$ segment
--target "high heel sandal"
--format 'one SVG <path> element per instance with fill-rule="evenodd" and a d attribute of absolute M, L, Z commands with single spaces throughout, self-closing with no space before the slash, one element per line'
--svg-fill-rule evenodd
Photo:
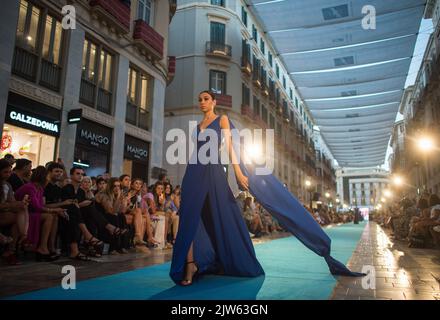
<path fill-rule="evenodd" d="M 104 246 L 104 242 L 100 240 L 93 236 L 88 240 L 86 240 L 86 243 L 89 248 L 89 250 L 92 252 L 95 257 L 99 256 L 98 257 L 102 256 L 102 254 Z M 91 249 L 93 250 L 90 250 Z"/>
<path fill-rule="evenodd" d="M 192 280 L 186 279 L 182 280 L 181 285 L 186 286 L 192 285 L 194 280 L 197 278 L 199 270 L 199 268 L 195 261 L 189 261 L 184 264 L 188 267 L 189 264 L 194 264 L 195 268 L 196 266 L 196 271 L 192 274 L 191 279 Z M 186 274 L 186 268 L 185 270 L 185 276 Z"/>

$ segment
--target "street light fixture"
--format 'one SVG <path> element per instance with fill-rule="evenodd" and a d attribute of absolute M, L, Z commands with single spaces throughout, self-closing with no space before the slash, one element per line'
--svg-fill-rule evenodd
<path fill-rule="evenodd" d="M 434 143 L 432 139 L 430 137 L 424 136 L 425 137 L 421 137 L 417 142 L 417 144 L 420 150 L 424 152 L 428 152 L 434 149 Z"/>
<path fill-rule="evenodd" d="M 392 194 L 390 190 L 385 190 L 384 193 L 385 197 L 390 198 L 391 198 Z"/>
<path fill-rule="evenodd" d="M 309 200 L 310 210 L 312 210 L 312 184 L 310 180 L 306 180 L 305 182 L 306 188 L 309 193 L 309 198 L 310 198 Z"/>
<path fill-rule="evenodd" d="M 403 178 L 400 176 L 396 175 L 393 177 L 393 181 L 394 185 L 399 186 L 401 186 L 403 183 Z"/>

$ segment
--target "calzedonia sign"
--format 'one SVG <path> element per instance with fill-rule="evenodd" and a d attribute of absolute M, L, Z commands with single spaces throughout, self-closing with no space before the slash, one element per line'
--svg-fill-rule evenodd
<path fill-rule="evenodd" d="M 76 143 L 79 144 L 99 149 L 105 151 L 110 151 L 111 145 L 112 129 L 82 118 L 80 122 L 77 127 Z"/>
<path fill-rule="evenodd" d="M 149 143 L 145 141 L 126 135 L 125 138 L 124 154 L 124 158 L 132 160 L 136 160 L 148 162 L 148 157 Z"/>
<path fill-rule="evenodd" d="M 55 136 L 59 136 L 60 124 L 58 120 L 49 118 L 24 111 L 25 110 L 16 109 L 12 107 L 8 107 L 5 122 L 32 130 L 51 135 Z"/>

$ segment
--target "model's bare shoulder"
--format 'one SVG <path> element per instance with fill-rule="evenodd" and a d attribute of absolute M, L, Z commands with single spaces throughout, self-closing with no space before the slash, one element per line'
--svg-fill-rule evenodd
<path fill-rule="evenodd" d="M 223 129 L 229 129 L 230 127 L 229 120 L 228 116 L 224 114 L 220 116 L 220 127 Z"/>

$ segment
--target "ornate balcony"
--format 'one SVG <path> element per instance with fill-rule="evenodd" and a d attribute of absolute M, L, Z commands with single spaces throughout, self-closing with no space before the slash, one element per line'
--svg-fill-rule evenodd
<path fill-rule="evenodd" d="M 232 96 L 224 94 L 215 94 L 216 98 L 217 106 L 221 106 L 229 108 L 232 108 Z"/>
<path fill-rule="evenodd" d="M 174 56 L 168 56 L 168 71 L 167 84 L 170 84 L 174 78 L 175 74 L 176 66 L 176 57 Z"/>
<path fill-rule="evenodd" d="M 242 72 L 249 76 L 252 74 L 252 67 L 251 63 L 250 63 L 248 58 L 244 56 L 242 56 L 241 59 L 241 68 Z"/>
<path fill-rule="evenodd" d="M 118 33 L 127 34 L 130 30 L 130 6 L 126 4 L 119 0 L 91 0 L 90 5 L 92 12 L 100 19 L 108 23 L 110 28 L 114 28 Z"/>
<path fill-rule="evenodd" d="M 232 51 L 231 45 L 227 45 L 222 43 L 217 43 L 209 41 L 207 41 L 206 44 L 206 55 L 211 56 L 223 58 L 227 59 L 231 59 Z"/>
<path fill-rule="evenodd" d="M 134 29 L 133 38 L 136 45 L 150 58 L 154 60 L 161 60 L 163 57 L 163 52 L 164 38 L 143 20 L 136 20 Z"/>
<path fill-rule="evenodd" d="M 242 103 L 241 108 L 241 114 L 246 117 L 249 121 L 253 121 L 254 119 L 253 111 L 252 110 L 248 105 L 243 105 Z"/>
<path fill-rule="evenodd" d="M 262 94 L 267 97 L 269 96 L 269 89 L 266 83 L 263 82 L 261 86 Z"/>

